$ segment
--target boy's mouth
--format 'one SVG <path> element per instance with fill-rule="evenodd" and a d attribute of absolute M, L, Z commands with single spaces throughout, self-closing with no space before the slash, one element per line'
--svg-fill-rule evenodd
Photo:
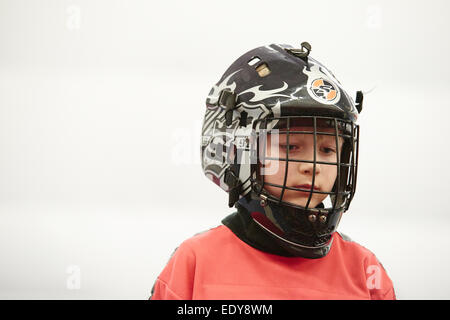
<path fill-rule="evenodd" d="M 300 185 L 294 185 L 293 188 L 295 188 L 307 190 L 311 190 L 311 185 L 307 184 L 304 184 Z M 320 190 L 320 188 L 316 186 L 314 186 L 313 190 L 317 190 L 316 191 Z"/>

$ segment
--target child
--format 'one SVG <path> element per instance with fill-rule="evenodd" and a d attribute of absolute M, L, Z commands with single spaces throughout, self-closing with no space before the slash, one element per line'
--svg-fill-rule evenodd
<path fill-rule="evenodd" d="M 187 239 L 175 251 L 153 286 L 151 299 L 395 299 L 393 284 L 373 253 L 336 231 L 341 216 L 348 208 L 355 192 L 357 172 L 359 129 L 355 122 L 362 109 L 362 92 L 357 92 L 355 104 L 330 71 L 309 56 L 311 46 L 305 42 L 299 50 L 287 45 L 274 44 L 253 49 L 234 62 L 211 90 L 207 98 L 201 145 L 202 167 L 206 176 L 229 193 L 229 207 L 235 206 L 238 211 L 224 218 L 221 225 Z"/>

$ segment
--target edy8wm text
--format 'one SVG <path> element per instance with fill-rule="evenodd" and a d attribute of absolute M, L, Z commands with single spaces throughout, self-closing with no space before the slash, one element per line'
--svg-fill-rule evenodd
<path fill-rule="evenodd" d="M 219 307 L 205 306 L 189 306 L 186 304 L 183 306 L 179 306 L 177 312 L 178 315 L 201 315 L 206 318 L 213 314 L 230 315 L 272 315 L 272 305 L 259 305 L 241 304 L 243 305 L 235 304 L 224 304 Z"/>

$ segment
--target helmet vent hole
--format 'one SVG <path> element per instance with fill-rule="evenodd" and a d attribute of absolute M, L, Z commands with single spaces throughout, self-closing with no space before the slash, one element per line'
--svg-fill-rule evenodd
<path fill-rule="evenodd" d="M 248 61 L 248 65 L 252 66 L 259 62 L 260 61 L 262 60 L 258 57 L 256 56 L 254 57 Z"/>
<path fill-rule="evenodd" d="M 260 77 L 264 77 L 270 74 L 271 72 L 266 63 L 262 63 L 256 67 L 256 70 L 258 74 Z"/>

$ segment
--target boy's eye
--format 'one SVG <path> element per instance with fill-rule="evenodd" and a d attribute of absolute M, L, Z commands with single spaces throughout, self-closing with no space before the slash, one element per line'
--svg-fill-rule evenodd
<path fill-rule="evenodd" d="M 296 145 L 291 145 L 290 143 L 289 147 L 286 145 L 280 145 L 280 149 L 283 149 L 281 150 L 286 151 L 288 148 L 290 152 L 293 151 L 298 150 L 298 146 Z"/>
<path fill-rule="evenodd" d="M 322 147 L 322 151 L 327 154 L 331 154 L 336 152 L 337 151 L 333 148 L 327 147 Z"/>

